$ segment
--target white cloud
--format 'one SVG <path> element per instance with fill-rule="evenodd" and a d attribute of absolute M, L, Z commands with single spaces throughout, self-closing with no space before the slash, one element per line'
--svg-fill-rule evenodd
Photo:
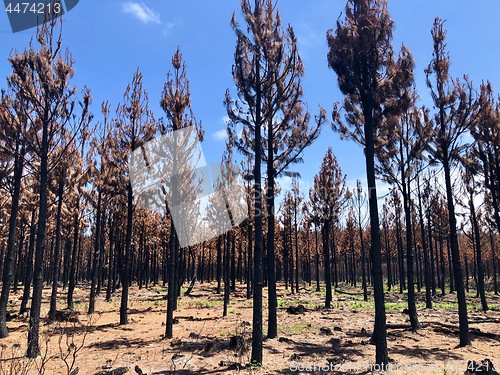
<path fill-rule="evenodd" d="M 170 36 L 172 30 L 175 26 L 176 24 L 172 22 L 168 22 L 163 29 L 163 36 L 166 37 Z"/>
<path fill-rule="evenodd" d="M 212 138 L 215 140 L 222 141 L 227 139 L 227 129 L 221 129 L 212 134 Z"/>
<path fill-rule="evenodd" d="M 122 12 L 132 14 L 134 17 L 146 24 L 151 23 L 161 24 L 160 17 L 159 13 L 147 7 L 144 3 L 140 3 L 131 1 L 128 1 L 122 5 Z"/>
<path fill-rule="evenodd" d="M 221 122 L 225 127 L 222 129 L 218 130 L 214 133 L 212 135 L 212 139 L 219 141 L 223 141 L 228 139 L 227 130 L 227 124 L 228 124 L 230 120 L 228 116 L 226 115 L 221 118 Z M 238 134 L 241 135 L 241 133 L 238 129 Z"/>

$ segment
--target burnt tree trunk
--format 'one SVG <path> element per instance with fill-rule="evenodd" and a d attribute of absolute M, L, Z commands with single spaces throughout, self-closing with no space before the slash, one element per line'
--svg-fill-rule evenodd
<path fill-rule="evenodd" d="M 100 256 L 101 250 L 101 221 L 102 193 L 100 189 L 99 190 L 98 195 L 96 217 L 96 224 L 95 226 L 96 230 L 95 235 L 94 252 L 94 256 L 92 269 L 91 282 L 90 296 L 89 301 L 88 314 L 93 314 L 95 310 L 95 306 L 96 288 L 98 273 L 98 264 Z"/>
<path fill-rule="evenodd" d="M 52 288 L 50 300 L 50 307 L 48 317 L 49 321 L 53 321 L 55 317 L 57 310 L 57 291 L 59 275 L 60 246 L 61 238 L 61 216 L 63 199 L 64 187 L 64 172 L 60 170 L 58 189 L 58 201 L 56 217 L 56 235 L 53 260 Z"/>
<path fill-rule="evenodd" d="M 27 257 L 26 262 L 26 269 L 24 277 L 24 285 L 22 298 L 20 310 L 20 314 L 26 313 L 27 309 L 27 304 L 30 297 L 30 291 L 33 274 L 33 259 L 35 243 L 36 227 L 36 210 L 33 208 L 30 227 L 30 233 L 29 240 Z"/>
<path fill-rule="evenodd" d="M 25 147 L 18 142 L 17 142 L 14 160 L 13 183 L 13 190 L 12 199 L 9 222 L 9 228 L 7 246 L 3 267 L 2 282 L 2 287 L 0 299 L 0 338 L 4 338 L 8 336 L 8 330 L 6 324 L 6 315 L 11 285 L 13 280 L 15 258 L 16 252 L 17 220 L 19 209 L 19 205 L 21 189 L 21 182 L 24 166 Z"/>

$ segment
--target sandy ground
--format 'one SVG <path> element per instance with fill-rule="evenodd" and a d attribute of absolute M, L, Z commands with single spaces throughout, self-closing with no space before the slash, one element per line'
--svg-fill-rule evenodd
<path fill-rule="evenodd" d="M 25 359 L 28 321 L 26 317 L 16 315 L 8 324 L 11 336 L 1 340 L 0 374 L 36 374 L 43 371 L 47 374 L 68 374 L 68 366 L 79 369 L 79 374 L 121 374 L 119 368 L 126 367 L 131 374 L 178 374 L 252 373 L 261 374 L 300 373 L 368 374 L 378 372 L 374 365 L 375 347 L 369 343 L 373 325 L 373 302 L 364 303 L 360 295 L 335 293 L 331 309 L 323 309 L 323 294 L 314 292 L 314 288 L 304 285 L 299 294 L 291 294 L 280 284 L 278 292 L 278 339 L 264 339 L 264 362 L 261 368 L 245 366 L 250 361 L 251 341 L 252 301 L 245 299 L 244 285 L 238 285 L 236 292 L 232 293 L 228 316 L 222 317 L 223 305 L 222 296 L 215 293 L 215 284 L 196 284 L 191 297 L 182 297 L 174 315 L 178 322 L 174 326 L 174 340 L 163 339 L 166 304 L 166 289 L 160 286 L 138 289 L 134 286 L 130 289 L 129 312 L 129 325 L 118 326 L 120 297 L 119 292 L 108 303 L 101 294 L 96 304 L 97 314 L 86 316 L 89 289 L 83 287 L 77 288 L 75 313 L 69 317 L 77 322 L 57 322 L 49 325 L 43 320 L 41 342 L 43 356 L 34 361 Z M 423 328 L 415 333 L 405 328 L 388 329 L 388 353 L 392 362 L 387 374 L 463 374 L 467 367 L 467 361 L 488 358 L 499 368 L 500 364 L 500 297 L 488 296 L 492 311 L 480 312 L 478 299 L 468 295 L 471 306 L 469 313 L 472 345 L 458 349 L 458 318 L 455 305 L 455 294 L 435 299 L 435 309 L 425 310 L 422 301 L 424 295 L 418 294 L 419 318 Z M 387 292 L 387 323 L 392 324 L 407 324 L 409 319 L 403 312 L 406 296 Z M 11 297 L 10 313 L 18 314 L 20 293 Z M 286 308 L 302 304 L 305 308 L 304 313 L 290 314 Z M 264 299 L 264 336 L 267 331 L 267 299 Z M 49 303 L 47 299 L 42 309 L 43 318 L 47 315 Z M 64 292 L 60 290 L 60 309 L 64 307 Z M 354 294 L 360 290 L 344 288 L 338 288 Z M 482 335 L 493 334 L 491 338 Z"/>

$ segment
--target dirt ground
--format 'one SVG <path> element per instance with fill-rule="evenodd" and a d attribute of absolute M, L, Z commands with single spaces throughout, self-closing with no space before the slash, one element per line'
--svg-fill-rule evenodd
<path fill-rule="evenodd" d="M 264 339 L 264 362 L 261 368 L 245 366 L 250 360 L 251 342 L 252 301 L 245 299 L 245 286 L 240 284 L 232 295 L 227 317 L 222 317 L 223 305 L 222 296 L 215 293 L 215 284 L 197 283 L 190 298 L 183 296 L 175 313 L 174 340 L 163 339 L 166 304 L 166 289 L 160 286 L 139 289 L 135 286 L 130 289 L 129 312 L 129 325 L 119 326 L 120 291 L 108 303 L 101 294 L 96 304 L 96 315 L 86 316 L 89 288 L 79 287 L 76 294 L 76 312 L 61 314 L 64 321 L 50 324 L 43 320 L 41 328 L 42 357 L 30 361 L 25 358 L 28 318 L 18 315 L 21 293 L 11 295 L 10 313 L 14 315 L 8 324 L 11 336 L 1 340 L 0 374 L 35 374 L 43 371 L 47 374 L 67 374 L 74 358 L 73 369 L 78 367 L 78 374 L 122 374 L 125 366 L 133 374 L 178 374 L 253 373 L 260 374 L 303 373 L 366 374 L 377 373 L 374 363 L 375 347 L 369 343 L 373 325 L 373 303 L 363 301 L 358 289 L 342 287 L 334 295 L 331 309 L 323 309 L 323 294 L 304 284 L 299 294 L 291 294 L 280 284 L 278 292 L 278 339 Z M 463 374 L 467 367 L 467 361 L 488 358 L 500 369 L 500 298 L 489 294 L 490 311 L 482 313 L 478 299 L 468 294 L 471 335 L 471 346 L 458 349 L 458 316 L 456 312 L 456 295 L 434 298 L 434 310 L 424 310 L 423 295 L 419 293 L 418 311 L 422 329 L 414 333 L 404 328 L 388 328 L 388 347 L 391 365 L 387 374 Z M 386 295 L 388 324 L 408 324 L 409 318 L 403 311 L 406 307 L 405 296 L 391 292 Z M 267 332 L 267 299 L 264 299 L 264 338 Z M 43 318 L 47 315 L 49 289 L 45 289 L 46 299 L 42 311 Z M 60 291 L 60 308 L 64 308 L 65 294 Z"/>

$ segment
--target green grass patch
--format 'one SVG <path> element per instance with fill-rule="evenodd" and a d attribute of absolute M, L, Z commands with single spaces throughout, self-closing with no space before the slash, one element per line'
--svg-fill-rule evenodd
<path fill-rule="evenodd" d="M 282 299 L 278 299 L 277 303 L 277 307 L 280 308 L 286 308 L 288 306 L 288 302 Z"/>
<path fill-rule="evenodd" d="M 370 301 L 358 300 L 360 301 L 350 301 L 348 304 L 351 309 L 355 309 L 355 310 L 359 309 L 370 308 L 374 307 L 374 303 Z"/>
<path fill-rule="evenodd" d="M 451 301 L 447 302 L 435 302 L 433 306 L 438 308 L 447 309 L 458 310 L 458 302 L 456 301 Z M 475 311 L 482 310 L 481 305 L 479 302 L 467 300 L 467 310 L 471 311 Z"/>
<path fill-rule="evenodd" d="M 216 307 L 219 303 L 218 301 L 210 300 L 200 300 L 202 301 L 197 301 L 194 303 L 194 307 L 197 308 L 212 308 Z"/>
<path fill-rule="evenodd" d="M 500 305 L 492 304 L 494 305 L 489 305 L 490 310 L 495 311 L 500 311 Z"/>
<path fill-rule="evenodd" d="M 313 309 L 316 308 L 316 304 L 309 300 L 300 300 L 296 303 L 298 304 L 302 304 L 305 307 L 309 309 Z"/>
<path fill-rule="evenodd" d="M 317 292 L 316 287 L 313 287 L 315 288 L 305 289 L 305 294 L 312 295 L 324 295 L 325 291 L 324 287 L 320 287 L 320 291 L 318 291 Z"/>
<path fill-rule="evenodd" d="M 316 332 L 317 331 L 315 327 L 309 322 L 304 320 L 302 320 L 298 323 L 290 326 L 286 326 L 278 325 L 278 330 L 282 333 L 288 335 L 300 335 L 300 334 Z"/>

